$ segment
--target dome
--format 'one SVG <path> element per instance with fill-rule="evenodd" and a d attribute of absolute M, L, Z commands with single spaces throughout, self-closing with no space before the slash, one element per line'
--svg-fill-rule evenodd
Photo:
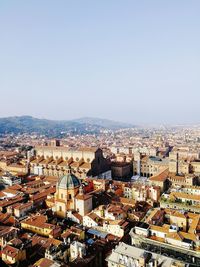
<path fill-rule="evenodd" d="M 70 173 L 66 175 L 61 177 L 58 182 L 58 185 L 56 185 L 60 188 L 65 189 L 72 189 L 76 187 L 79 187 L 81 184 L 79 180 L 76 176 L 71 173 Z"/>

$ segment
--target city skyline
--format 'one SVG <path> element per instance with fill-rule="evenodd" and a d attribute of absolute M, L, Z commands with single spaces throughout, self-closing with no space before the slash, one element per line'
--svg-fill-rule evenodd
<path fill-rule="evenodd" d="M 200 5 L 199 1 L 169 1 L 165 3 L 158 1 L 129 1 L 122 3 L 115 1 L 103 1 L 99 2 L 85 1 L 78 1 L 74 2 L 62 1 L 58 4 L 53 1 L 19 1 L 15 2 L 1 1 L 0 6 L 0 30 L 1 34 L 0 53 L 0 90 L 2 97 L 0 109 L 0 117 L 30 115 L 39 118 L 66 120 L 82 117 L 92 117 L 103 118 L 136 124 L 167 124 L 200 123 L 198 116 L 200 110 L 198 100 L 200 96 L 198 71 L 200 66 L 200 37 L 199 33 L 200 19 L 198 12 Z"/>

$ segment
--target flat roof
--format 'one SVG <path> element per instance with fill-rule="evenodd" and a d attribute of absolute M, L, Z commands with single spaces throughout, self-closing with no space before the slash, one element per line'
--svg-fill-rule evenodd
<path fill-rule="evenodd" d="M 109 234 L 108 233 L 102 232 L 95 229 L 92 229 L 92 228 L 88 230 L 87 233 L 95 235 L 102 238 L 107 238 L 105 237 Z"/>

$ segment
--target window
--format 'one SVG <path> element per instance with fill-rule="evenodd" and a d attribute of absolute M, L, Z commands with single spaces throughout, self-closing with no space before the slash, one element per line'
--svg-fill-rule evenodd
<path fill-rule="evenodd" d="M 70 193 L 69 196 L 69 200 L 73 199 L 72 198 Z"/>
<path fill-rule="evenodd" d="M 61 213 L 62 209 L 62 206 L 59 206 L 59 210 Z"/>
<path fill-rule="evenodd" d="M 61 193 L 61 199 L 65 198 L 63 197 L 63 193 Z"/>

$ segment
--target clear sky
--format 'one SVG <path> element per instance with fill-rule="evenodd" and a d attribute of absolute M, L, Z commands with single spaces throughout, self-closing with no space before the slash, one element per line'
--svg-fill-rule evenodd
<path fill-rule="evenodd" d="M 0 0 L 0 117 L 16 115 L 30 115 L 41 118 L 60 119 L 71 119 L 86 116 L 99 117 L 134 123 L 200 123 L 200 0 L 195 0 L 79 0 Z"/>

